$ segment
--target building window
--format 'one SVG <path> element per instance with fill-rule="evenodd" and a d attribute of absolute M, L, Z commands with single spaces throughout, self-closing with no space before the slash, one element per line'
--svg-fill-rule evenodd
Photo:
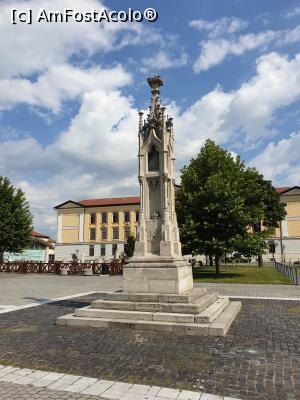
<path fill-rule="evenodd" d="M 94 256 L 94 245 L 90 245 L 89 248 L 89 256 Z"/>
<path fill-rule="evenodd" d="M 102 258 L 104 256 L 106 256 L 106 246 L 105 245 L 101 245 L 101 254 Z"/>
<path fill-rule="evenodd" d="M 129 239 L 128 238 L 130 235 L 130 228 L 129 227 L 125 227 L 124 232 L 125 239 Z"/>
<path fill-rule="evenodd" d="M 108 229 L 105 228 L 101 229 L 101 238 L 102 240 L 106 240 L 107 238 L 107 230 Z"/>
<path fill-rule="evenodd" d="M 125 223 L 129 223 L 130 221 L 130 213 L 131 212 L 128 211 L 124 212 L 124 217 Z"/>
<path fill-rule="evenodd" d="M 114 212 L 113 215 L 113 223 L 119 223 L 119 213 L 118 212 Z"/>
<path fill-rule="evenodd" d="M 90 216 L 90 224 L 96 224 L 96 214 L 95 213 L 91 213 Z"/>
<path fill-rule="evenodd" d="M 90 231 L 90 240 L 96 240 L 96 229 L 95 228 L 91 228 Z"/>
<path fill-rule="evenodd" d="M 113 244 L 112 247 L 112 255 L 115 256 L 117 252 L 117 244 Z"/>
<path fill-rule="evenodd" d="M 159 171 L 159 154 L 155 146 L 152 146 L 150 151 L 148 154 L 148 171 L 150 172 Z"/>
<path fill-rule="evenodd" d="M 136 222 L 139 222 L 139 211 L 136 211 Z"/>
<path fill-rule="evenodd" d="M 113 239 L 115 240 L 119 239 L 119 229 L 117 228 L 113 228 Z"/>
<path fill-rule="evenodd" d="M 104 211 L 101 215 L 101 220 L 102 224 L 106 224 L 107 222 L 107 213 L 105 212 Z"/>

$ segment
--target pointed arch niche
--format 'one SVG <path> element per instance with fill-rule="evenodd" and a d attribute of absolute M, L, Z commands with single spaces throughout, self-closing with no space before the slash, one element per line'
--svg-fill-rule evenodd
<path fill-rule="evenodd" d="M 148 171 L 151 172 L 155 172 L 159 171 L 159 153 L 155 145 L 152 145 L 149 152 L 148 153 Z"/>

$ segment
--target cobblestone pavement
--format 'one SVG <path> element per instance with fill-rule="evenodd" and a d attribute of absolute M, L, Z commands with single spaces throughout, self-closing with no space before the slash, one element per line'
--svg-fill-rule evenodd
<path fill-rule="evenodd" d="M 222 295 L 241 298 L 245 297 L 250 298 L 271 298 L 300 300 L 300 286 L 290 285 L 277 285 L 255 284 L 237 284 L 215 283 L 195 283 L 194 285 L 198 287 L 207 287 L 211 291 L 216 292 L 220 295 Z"/>
<path fill-rule="evenodd" d="M 214 395 L 201 392 L 190 391 L 154 386 L 127 383 L 104 380 L 98 380 L 94 378 L 71 375 L 26 369 L 21 369 L 10 367 L 5 367 L 0 365 L 0 399 L 20 400 L 33 399 L 54 399 L 63 400 L 67 399 L 92 400 L 108 400 L 112 399 L 117 400 L 241 400 L 232 398 Z"/>
<path fill-rule="evenodd" d="M 217 394 L 245 400 L 263 399 L 270 400 L 300 399 L 300 307 L 297 301 L 254 300 L 242 299 L 242 309 L 225 338 L 183 336 L 126 330 L 58 326 L 54 325 L 56 317 L 69 313 L 75 308 L 87 306 L 98 295 L 92 295 L 84 298 L 59 302 L 1 315 L 0 324 L 0 364 L 67 373 L 117 381 L 171 387 Z"/>

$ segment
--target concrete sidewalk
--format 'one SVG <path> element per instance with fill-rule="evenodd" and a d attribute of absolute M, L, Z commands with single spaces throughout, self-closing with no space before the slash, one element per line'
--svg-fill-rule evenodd
<path fill-rule="evenodd" d="M 122 280 L 121 276 L 81 276 L 72 275 L 70 276 L 63 276 L 52 274 L 34 274 L 0 273 L 0 310 L 6 308 L 34 304 L 44 304 L 47 300 L 89 292 L 117 290 L 121 288 Z"/>
<path fill-rule="evenodd" d="M 0 365 L 0 399 L 20 400 L 28 398 L 42 400 L 54 399 L 61 400 L 73 399 L 82 400 L 110 400 L 108 399 L 117 400 L 240 400 L 237 399 L 199 392 L 181 390 L 156 386 L 143 385 L 112 381 L 73 375 L 36 370 L 15 368 Z"/>

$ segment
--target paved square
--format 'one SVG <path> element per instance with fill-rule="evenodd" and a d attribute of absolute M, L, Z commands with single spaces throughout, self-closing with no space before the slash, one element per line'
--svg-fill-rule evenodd
<path fill-rule="evenodd" d="M 138 332 L 127 330 L 57 326 L 54 324 L 57 316 L 72 312 L 74 308 L 84 307 L 98 296 L 94 294 L 80 299 L 72 299 L 0 315 L 0 364 L 50 371 L 74 375 L 81 375 L 111 381 L 129 382 L 133 384 L 152 385 L 209 393 L 246 400 L 262 399 L 268 400 L 300 399 L 300 303 L 296 301 L 254 300 L 244 299 L 241 313 L 225 338 L 212 338 Z M 59 376 L 55 374 L 42 378 L 50 383 L 59 382 Z M 107 387 L 110 394 L 123 391 L 121 387 L 115 388 Z M 144 395 L 131 391 L 131 397 L 136 397 L 135 394 Z M 20 376 L 20 380 L 26 381 L 26 376 Z M 143 391 L 143 387 L 136 386 L 139 390 Z"/>

